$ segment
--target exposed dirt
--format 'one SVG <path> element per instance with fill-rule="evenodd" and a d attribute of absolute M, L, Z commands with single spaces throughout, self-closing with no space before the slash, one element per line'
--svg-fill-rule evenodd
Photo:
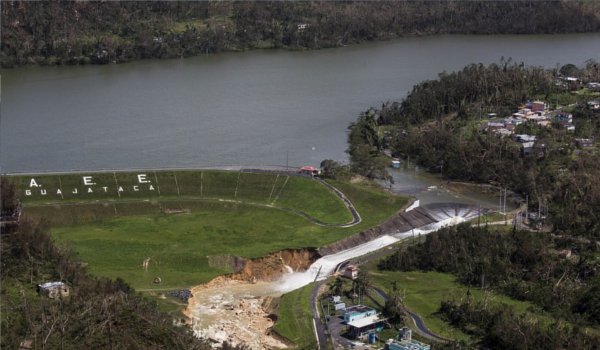
<path fill-rule="evenodd" d="M 232 345 L 243 344 L 254 350 L 289 348 L 292 344 L 271 329 L 278 318 L 274 312 L 278 306 L 280 293 L 274 287 L 272 282 L 278 279 L 284 274 L 292 271 L 305 271 L 320 255 L 313 249 L 298 249 L 278 252 L 259 259 L 248 260 L 229 256 L 216 257 L 213 263 L 220 264 L 229 263 L 231 268 L 239 271 L 228 276 L 220 276 L 205 284 L 194 287 L 191 291 L 193 296 L 188 302 L 188 307 L 183 311 L 196 336 L 212 340 L 216 348 L 226 341 Z"/>
<path fill-rule="evenodd" d="M 290 272 L 289 268 L 295 271 L 304 271 L 316 260 L 320 257 L 315 249 L 298 249 L 296 250 L 286 250 L 271 254 L 265 257 L 251 260 L 246 260 L 243 268 L 236 273 L 230 276 L 232 279 L 241 280 L 253 283 L 260 281 L 274 281 L 281 277 L 284 273 Z"/>
<path fill-rule="evenodd" d="M 188 307 L 185 312 L 196 336 L 214 341 L 214 347 L 218 348 L 224 341 L 234 345 L 244 345 L 253 350 L 274 349 L 282 349 L 289 346 L 277 336 L 272 334 L 271 330 L 276 319 L 271 313 L 273 298 L 268 296 L 268 283 L 262 282 L 251 284 L 242 281 L 219 277 L 205 285 L 195 287 L 192 291 L 194 297 L 189 300 Z"/>

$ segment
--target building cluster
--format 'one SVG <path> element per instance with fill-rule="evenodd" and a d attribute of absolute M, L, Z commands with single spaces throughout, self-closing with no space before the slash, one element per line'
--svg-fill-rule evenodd
<path fill-rule="evenodd" d="M 492 113 L 488 115 L 489 119 L 485 128 L 486 132 L 493 133 L 505 137 L 512 137 L 516 142 L 521 144 L 521 148 L 523 155 L 528 155 L 532 153 L 536 145 L 537 139 L 535 135 L 521 134 L 516 133 L 517 126 L 526 123 L 534 123 L 542 127 L 551 128 L 553 125 L 574 133 L 575 127 L 573 120 L 573 114 L 559 110 L 550 110 L 545 102 L 541 101 L 532 101 L 521 107 L 518 111 L 507 117 L 503 118 L 497 118 L 496 114 Z M 575 140 L 575 145 L 579 148 L 588 148 L 594 146 L 594 140 L 579 138 Z M 600 101 L 589 101 L 587 106 L 591 109 L 600 109 Z M 537 145 L 542 149 L 545 145 Z"/>
<path fill-rule="evenodd" d="M 371 344 L 376 343 L 380 333 L 385 327 L 387 323 L 386 318 L 376 309 L 363 305 L 353 305 L 341 309 L 341 315 L 346 328 L 346 332 L 345 336 L 349 338 Z M 396 338 L 387 340 L 385 344 L 385 349 L 390 350 L 430 350 L 431 346 L 421 342 L 412 339 L 412 331 L 408 328 L 404 327 L 399 332 Z M 333 296 L 334 300 L 341 303 L 340 297 Z"/>
<path fill-rule="evenodd" d="M 575 131 L 572 114 L 557 110 L 550 110 L 545 102 L 541 101 L 528 102 L 528 103 L 510 116 L 503 118 L 493 118 L 488 121 L 486 131 L 505 136 L 510 136 L 514 134 L 517 126 L 528 122 L 536 124 L 543 127 L 551 127 L 553 122 L 572 132 Z M 490 116 L 496 116 L 494 114 Z"/>

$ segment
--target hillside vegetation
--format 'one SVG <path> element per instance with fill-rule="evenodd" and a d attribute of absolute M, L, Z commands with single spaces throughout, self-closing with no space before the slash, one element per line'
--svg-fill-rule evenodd
<path fill-rule="evenodd" d="M 274 1 L 247 2 L 212 1 L 200 2 L 166 1 L 140 2 L 58 1 L 37 2 L 20 1 L 4 2 L 1 11 L 1 43 L 0 62 L 3 67 L 12 67 L 30 63 L 45 64 L 74 64 L 124 62 L 138 59 L 180 57 L 225 51 L 272 48 L 312 49 L 339 46 L 364 41 L 387 39 L 406 35 L 455 34 L 518 34 L 592 32 L 600 30 L 600 8 L 597 3 L 590 1 L 386 1 L 379 2 L 363 1 Z"/>
<path fill-rule="evenodd" d="M 445 228 L 428 235 L 418 244 L 403 248 L 378 263 L 383 275 L 398 282 L 398 288 L 410 288 L 411 282 L 402 280 L 401 276 L 414 271 L 433 271 L 455 275 L 456 281 L 469 288 L 456 295 L 443 294 L 427 313 L 435 313 L 444 320 L 476 339 L 484 349 L 561 349 L 565 348 L 590 349 L 597 348 L 600 340 L 598 311 L 600 307 L 598 247 L 593 243 L 523 231 L 499 232 L 491 228 L 478 228 L 463 224 L 458 226 Z M 529 302 L 529 304 L 502 297 L 507 306 L 477 298 L 481 291 L 501 293 L 513 299 Z M 415 303 L 414 297 L 407 294 L 406 304 Z M 561 253 L 565 249 L 570 249 L 568 259 Z M 373 278 L 380 278 L 376 272 Z"/>
<path fill-rule="evenodd" d="M 204 343 L 193 336 L 188 328 L 174 326 L 172 317 L 162 314 L 154 303 L 140 296 L 121 279 L 111 280 L 89 276 L 82 262 L 73 259 L 71 251 L 55 245 L 49 234 L 50 229 L 47 222 L 22 221 L 17 231 L 12 233 L 2 232 L 0 248 L 0 260 L 2 275 L 0 291 L 0 347 L 4 349 L 19 349 L 21 345 L 34 349 L 195 349 L 211 349 L 210 345 Z M 66 281 L 70 288 L 69 296 L 57 299 L 51 299 L 36 292 L 36 285 L 50 281 Z M 2 191 L 2 211 L 11 209 L 5 204 L 14 202 L 14 192 Z M 2 189 L 9 188 L 7 180 L 2 178 Z M 225 344 L 226 349 L 232 348 Z"/>
<path fill-rule="evenodd" d="M 349 138 L 349 153 L 353 170 L 370 177 L 385 177 L 386 158 L 383 150 L 389 150 L 395 157 L 408 158 L 429 171 L 439 173 L 445 178 L 495 184 L 512 190 L 529 199 L 531 210 L 548 212 L 554 229 L 564 233 L 600 238 L 600 220 L 597 209 L 600 205 L 600 155 L 596 146 L 583 148 L 577 145 L 577 139 L 594 139 L 600 132 L 600 111 L 588 107 L 587 102 L 599 98 L 600 94 L 582 87 L 586 82 L 600 81 L 600 64 L 590 59 L 584 67 L 567 65 L 560 69 L 546 69 L 514 63 L 509 59 L 489 65 L 472 64 L 459 71 L 440 73 L 438 79 L 423 82 L 416 85 L 403 101 L 384 103 L 380 109 L 372 108 L 362 113 L 351 127 Z M 501 122 L 528 102 L 538 99 L 544 101 L 555 115 L 559 113 L 571 114 L 573 130 L 567 130 L 566 126 L 555 119 L 550 119 L 547 128 L 531 121 L 517 125 L 512 136 L 503 136 L 488 130 L 488 113 L 496 113 Z M 536 142 L 530 155 L 524 155 L 522 145 L 515 140 L 516 134 L 528 134 L 536 137 Z M 569 85 L 564 83 L 566 72 L 580 81 Z"/>

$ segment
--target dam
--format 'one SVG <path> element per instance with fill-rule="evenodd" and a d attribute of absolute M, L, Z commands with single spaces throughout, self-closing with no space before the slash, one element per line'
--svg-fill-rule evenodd
<path fill-rule="evenodd" d="M 323 280 L 335 273 L 337 266 L 351 259 L 373 252 L 414 236 L 424 235 L 444 227 L 460 224 L 486 214 L 489 210 L 461 203 L 435 203 L 416 207 L 409 211 L 400 213 L 379 226 L 369 230 L 372 235 L 365 236 L 371 238 L 357 245 L 336 251 L 334 247 L 324 247 L 319 250 L 322 257 L 313 262 L 306 271 L 289 271 L 273 282 L 259 281 L 255 284 L 233 280 L 226 280 L 219 278 L 204 285 L 194 288 L 192 298 L 189 302 L 187 314 L 191 320 L 194 333 L 199 337 L 211 339 L 218 342 L 245 343 L 253 349 L 261 349 L 261 344 L 284 345 L 266 334 L 272 325 L 266 312 L 259 311 L 261 305 L 268 304 L 270 299 L 305 286 L 315 281 Z"/>

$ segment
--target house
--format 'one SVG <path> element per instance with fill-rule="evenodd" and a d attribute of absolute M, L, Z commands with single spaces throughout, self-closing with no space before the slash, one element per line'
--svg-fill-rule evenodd
<path fill-rule="evenodd" d="M 589 148 L 594 146 L 594 141 L 593 139 L 581 138 L 576 138 L 575 141 L 575 145 L 580 148 Z"/>
<path fill-rule="evenodd" d="M 509 136 L 513 134 L 513 131 L 510 130 L 506 128 L 500 128 L 502 129 L 498 129 L 494 130 L 495 133 L 503 137 L 505 136 Z"/>
<path fill-rule="evenodd" d="M 600 109 L 600 101 L 598 100 L 594 100 L 592 101 L 588 101 L 587 104 L 588 108 L 596 110 Z"/>
<path fill-rule="evenodd" d="M 525 122 L 525 120 L 520 118 L 510 117 L 504 119 L 504 123 L 507 125 L 519 125 Z"/>
<path fill-rule="evenodd" d="M 572 123 L 573 121 L 573 117 L 571 113 L 561 112 L 563 111 L 559 112 L 555 115 L 555 121 L 556 121 L 560 123 Z"/>
<path fill-rule="evenodd" d="M 343 316 L 344 318 L 344 322 L 348 323 L 351 322 L 371 317 L 377 315 L 377 310 L 374 309 L 367 306 L 361 305 L 354 305 L 346 308 Z"/>
<path fill-rule="evenodd" d="M 546 107 L 546 103 L 542 101 L 535 101 L 531 103 L 531 111 L 536 112 L 541 112 L 545 111 Z"/>
<path fill-rule="evenodd" d="M 345 270 L 343 276 L 353 280 L 357 278 L 358 277 L 359 269 L 357 266 L 353 265 L 348 265 Z"/>
<path fill-rule="evenodd" d="M 541 121 L 537 121 L 537 124 L 543 127 L 549 128 L 552 125 L 550 121 L 548 120 L 539 120 Z"/>
<path fill-rule="evenodd" d="M 535 135 L 522 134 L 519 134 L 515 135 L 515 141 L 521 143 L 535 142 L 537 138 Z"/>
<path fill-rule="evenodd" d="M 297 25 L 298 31 L 302 31 L 306 29 L 308 26 L 308 24 L 304 23 L 300 24 Z"/>
<path fill-rule="evenodd" d="M 497 129 L 504 128 L 506 123 L 502 122 L 495 121 L 491 121 L 487 123 L 487 129 L 493 131 Z"/>
<path fill-rule="evenodd" d="M 318 176 L 320 173 L 319 169 L 316 168 L 312 166 L 304 166 L 300 169 L 300 173 L 303 174 L 314 176 Z"/>
<path fill-rule="evenodd" d="M 367 337 L 369 333 L 378 332 L 384 329 L 385 322 L 385 318 L 381 318 L 379 313 L 375 309 L 362 305 L 354 305 L 356 306 L 351 306 L 345 309 L 344 317 L 344 321 L 348 327 L 348 334 L 351 338 L 358 339 L 363 339 Z"/>
<path fill-rule="evenodd" d="M 587 88 L 593 91 L 600 91 L 600 83 L 598 82 L 591 82 L 587 84 Z"/>
<path fill-rule="evenodd" d="M 43 295 L 47 296 L 52 299 L 55 299 L 64 297 L 68 297 L 70 293 L 70 289 L 68 285 L 67 286 L 64 282 L 57 281 L 53 282 L 47 282 L 38 286 L 38 292 Z"/>

